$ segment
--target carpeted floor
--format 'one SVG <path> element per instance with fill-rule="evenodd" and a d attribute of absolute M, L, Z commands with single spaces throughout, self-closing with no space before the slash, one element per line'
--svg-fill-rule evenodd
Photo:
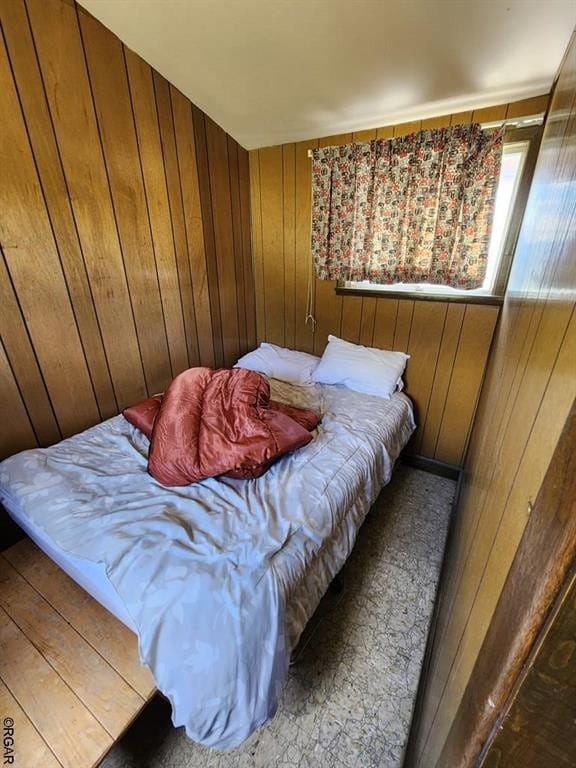
<path fill-rule="evenodd" d="M 239 748 L 228 753 L 217 753 L 187 741 L 182 729 L 174 729 L 170 722 L 170 707 L 162 698 L 156 698 L 101 764 L 102 768 L 390 768 L 400 765 L 408 733 L 455 486 L 455 482 L 404 466 L 398 466 L 391 484 L 384 489 L 359 534 L 356 546 L 343 571 L 344 589 L 339 595 L 329 591 L 300 643 L 277 716 Z"/>

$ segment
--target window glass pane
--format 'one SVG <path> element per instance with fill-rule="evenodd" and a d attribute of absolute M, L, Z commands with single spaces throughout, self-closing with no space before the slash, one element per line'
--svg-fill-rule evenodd
<path fill-rule="evenodd" d="M 488 257 L 486 275 L 483 286 L 487 290 L 492 290 L 496 276 L 499 262 L 505 243 L 506 235 L 521 174 L 528 147 L 528 142 L 521 142 L 512 144 L 506 144 L 504 148 L 495 205 L 491 239 Z"/>

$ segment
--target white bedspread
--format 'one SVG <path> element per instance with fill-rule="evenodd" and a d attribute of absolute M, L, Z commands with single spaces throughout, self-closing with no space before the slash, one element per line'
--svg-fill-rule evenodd
<path fill-rule="evenodd" d="M 147 439 L 120 415 L 48 449 L 35 449 L 13 456 L 0 464 L 0 496 L 19 508 L 63 550 L 88 560 L 104 563 L 108 575 L 138 629 L 141 660 L 152 669 L 158 687 L 172 702 L 174 725 L 183 725 L 192 740 L 223 749 L 235 747 L 274 714 L 286 675 L 291 648 L 331 576 L 335 574 L 352 547 L 355 533 L 382 486 L 389 481 L 393 463 L 414 429 L 411 402 L 399 393 L 387 401 L 331 386 L 296 387 L 272 381 L 273 398 L 314 409 L 324 417 L 311 444 L 279 461 L 259 480 L 212 479 L 184 488 L 165 489 L 146 473 Z M 329 567 L 324 563 L 322 582 L 303 610 L 294 610 L 292 627 L 287 602 L 296 598 L 310 570 L 341 530 L 346 537 Z M 347 514 L 355 521 L 351 537 Z"/>

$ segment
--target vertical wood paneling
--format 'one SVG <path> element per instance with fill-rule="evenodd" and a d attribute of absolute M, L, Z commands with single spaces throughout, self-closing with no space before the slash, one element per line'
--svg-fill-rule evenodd
<path fill-rule="evenodd" d="M 153 241 L 171 364 L 173 376 L 188 368 L 188 357 L 186 344 L 179 282 L 173 238 L 168 196 L 151 68 L 139 56 L 124 48 L 132 101 L 146 197 Z"/>
<path fill-rule="evenodd" d="M 415 302 L 411 300 L 406 300 L 402 299 L 398 301 L 398 305 L 395 330 L 393 344 L 393 350 L 398 351 L 407 352 L 410 335 Z"/>
<path fill-rule="evenodd" d="M 358 143 L 367 142 L 373 140 L 377 138 L 377 129 L 368 129 L 361 131 L 357 131 L 352 134 L 353 141 Z"/>
<path fill-rule="evenodd" d="M 549 95 L 544 95 L 542 96 L 534 97 L 511 103 L 507 105 L 506 117 L 509 118 L 521 117 L 530 114 L 538 114 L 547 110 L 549 99 Z"/>
<path fill-rule="evenodd" d="M 296 228 L 295 211 L 296 207 L 295 186 L 295 144 L 287 144 L 282 146 L 283 170 L 283 227 L 284 277 L 284 328 L 285 346 L 293 349 L 295 345 L 296 310 Z"/>
<path fill-rule="evenodd" d="M 249 153 L 251 203 L 251 227 L 253 258 L 253 265 L 255 292 L 256 324 L 256 339 L 258 343 L 266 340 L 266 313 L 264 303 L 263 247 L 262 242 L 262 215 L 260 173 L 260 160 L 259 151 L 254 151 Z"/>
<path fill-rule="evenodd" d="M 225 280 L 227 276 L 219 274 L 220 270 L 217 255 L 212 202 L 212 188 L 207 143 L 206 116 L 192 104 L 192 112 L 199 190 L 204 237 L 204 249 L 206 256 L 205 260 L 210 310 L 214 344 L 214 363 L 217 368 L 224 364 L 223 330 L 219 286 L 220 280 Z M 173 88 L 174 100 L 177 92 Z"/>
<path fill-rule="evenodd" d="M 124 407 L 146 396 L 142 364 L 108 181 L 85 63 L 75 7 L 59 0 L 31 0 L 27 3 L 32 28 L 73 209 L 116 393 L 118 405 Z"/>
<path fill-rule="evenodd" d="M 175 88 L 170 88 L 181 189 L 185 214 L 185 225 L 194 301 L 200 360 L 202 365 L 212 367 L 221 363 L 222 348 L 219 303 L 217 292 L 217 271 L 214 252 L 214 240 L 209 187 L 206 183 L 207 163 L 204 139 L 201 153 L 196 152 L 196 123 L 198 123 L 198 135 L 204 137 L 203 116 L 199 111 L 195 122 L 190 104 Z M 202 181 L 198 166 L 202 163 L 203 172 Z M 201 200 L 200 183 L 203 187 Z M 211 283 L 215 286 L 211 293 Z"/>
<path fill-rule="evenodd" d="M 546 468 L 540 461 L 542 454 L 552 452 L 562 424 L 558 422 L 553 411 L 567 412 L 574 396 L 574 384 L 570 380 L 570 366 L 574 371 L 576 321 L 567 330 L 567 323 L 573 315 L 573 306 L 564 302 L 560 305 L 551 306 L 532 341 L 530 356 L 522 377 L 522 382 L 514 398 L 514 404 L 505 420 L 500 422 L 500 433 L 504 436 L 498 449 L 492 448 L 490 479 L 470 535 L 463 537 L 450 604 L 450 623 L 443 626 L 443 634 L 446 638 L 445 656 L 438 666 L 438 675 L 446 679 L 450 671 L 452 688 L 462 685 L 464 676 L 469 673 L 465 662 L 476 654 L 494 608 L 493 596 L 500 591 L 527 519 L 525 499 L 535 497 Z M 544 418 L 539 418 L 540 411 L 546 407 L 545 394 L 550 398 Z M 564 320 L 556 314 L 556 309 L 564 310 Z M 505 439 L 509 434 L 514 434 L 514 440 Z M 516 474 L 510 473 L 510 467 L 516 467 Z"/>
<path fill-rule="evenodd" d="M 238 332 L 238 315 L 236 285 L 236 266 L 234 252 L 234 242 L 231 217 L 231 202 L 227 138 L 225 132 L 207 117 L 205 120 L 212 206 L 215 239 L 216 257 L 218 266 L 220 309 L 221 314 L 224 364 L 230 366 L 235 362 L 239 355 Z"/>
<path fill-rule="evenodd" d="M 315 284 L 312 274 L 310 255 L 311 199 L 311 162 L 308 156 L 308 150 L 319 146 L 317 141 L 300 142 L 295 145 L 295 223 L 296 231 L 295 236 L 296 246 L 295 276 L 296 284 L 295 307 L 295 347 L 312 354 L 314 347 L 314 338 L 312 322 L 307 321 L 307 303 L 309 287 L 314 294 Z M 259 215 L 252 207 L 252 215 Z"/>
<path fill-rule="evenodd" d="M 364 297 L 362 304 L 362 313 L 360 331 L 360 343 L 365 346 L 374 346 L 373 342 L 375 325 L 377 302 L 376 298 Z"/>
<path fill-rule="evenodd" d="M 255 344 L 255 317 L 250 228 L 248 153 L 214 126 L 218 139 L 208 158 L 204 115 L 92 17 L 69 0 L 16 0 L 0 4 L 3 38 L 0 54 L 1 99 L 3 112 L 2 171 L 0 182 L 0 329 L 2 344 L 0 401 L 9 415 L 0 445 L 3 456 L 22 448 L 49 444 L 112 415 L 151 392 L 161 391 L 177 371 L 199 363 L 210 366 L 224 362 L 220 299 L 227 310 L 233 296 L 233 311 L 226 315 L 227 362 L 234 362 L 237 348 Z M 216 236 L 225 268 L 217 270 Z"/>
<path fill-rule="evenodd" d="M 391 350 L 393 347 L 395 330 L 398 311 L 398 300 L 394 299 L 376 299 L 377 304 L 376 308 L 374 329 L 373 336 L 373 345 L 378 348 Z"/>
<path fill-rule="evenodd" d="M 266 340 L 272 343 L 284 346 L 284 330 L 285 308 L 284 292 L 285 276 L 284 268 L 283 165 L 282 147 L 271 147 L 259 151 L 260 175 L 260 191 L 262 202 L 261 226 L 262 234 L 264 312 L 266 313 Z"/>
<path fill-rule="evenodd" d="M 0 338 L 0 402 L 2 413 L 3 426 L 0 432 L 0 460 L 14 452 L 37 445 L 37 440 L 18 388 L 2 343 Z"/>
<path fill-rule="evenodd" d="M 466 306 L 462 304 L 449 304 L 442 333 L 442 338 L 433 380 L 428 409 L 424 426 L 421 431 L 422 436 L 418 450 L 425 456 L 434 457 L 449 385 L 457 349 Z"/>
<path fill-rule="evenodd" d="M 245 296 L 245 283 L 242 233 L 239 180 L 238 145 L 228 136 L 228 148 L 229 170 L 234 248 L 236 287 L 238 342 L 239 353 L 244 354 L 247 350 L 246 338 L 247 334 Z"/>
<path fill-rule="evenodd" d="M 154 85 L 163 153 L 174 243 L 178 273 L 184 325 L 190 366 L 196 366 L 200 364 L 197 327 L 186 231 L 186 227 L 178 163 L 172 107 L 169 83 L 157 73 L 153 72 Z M 196 219 L 200 221 L 200 211 L 187 208 L 189 219 L 196 213 Z"/>
<path fill-rule="evenodd" d="M 0 149 L 1 154 L 2 180 L 0 187 L 0 209 L 4 212 L 0 222 L 0 235 L 8 270 L 39 359 L 60 429 L 64 435 L 71 435 L 99 419 L 98 409 L 46 208 L 39 184 L 35 166 L 6 53 L 3 46 L 0 55 L 0 95 L 3 118 L 3 138 Z M 75 381 L 74 391 L 69 390 L 68 383 L 73 377 Z"/>
<path fill-rule="evenodd" d="M 402 137 L 421 130 L 421 121 L 417 120 L 399 124 L 394 126 L 394 138 Z"/>
<path fill-rule="evenodd" d="M 465 111 L 458 113 L 453 113 L 450 117 L 450 125 L 456 125 L 467 124 L 472 121 L 472 111 Z"/>
<path fill-rule="evenodd" d="M 314 338 L 314 354 L 318 355 L 322 355 L 328 339 L 329 333 L 338 336 L 342 336 L 341 323 L 342 321 L 343 301 L 342 297 L 337 295 L 335 291 L 336 286 L 335 281 L 326 281 L 315 279 L 315 316 L 316 322 Z"/>
<path fill-rule="evenodd" d="M 429 130 L 447 127 L 451 125 L 451 121 L 452 115 L 443 115 L 445 116 L 440 116 L 426 119 L 421 121 L 421 130 Z"/>
<path fill-rule="evenodd" d="M 79 17 L 96 111 L 98 119 L 126 272 L 148 394 L 162 392 L 171 378 L 171 369 L 167 343 L 165 323 L 157 276 L 156 260 L 152 243 L 146 198 L 144 193 L 139 151 L 130 99 L 122 44 L 92 17 L 82 12 Z M 134 179 L 138 179 L 141 183 L 133 184 Z"/>
<path fill-rule="evenodd" d="M 479 482 L 480 478 L 488 477 L 491 481 L 496 466 L 486 449 L 489 445 L 491 452 L 499 453 L 504 435 L 501 425 L 507 422 L 525 367 L 529 350 L 534 317 L 541 316 L 534 301 L 524 306 L 513 300 L 506 303 L 501 314 L 501 326 L 512 329 L 506 347 L 496 345 L 492 355 L 491 364 L 487 372 L 486 384 L 497 392 L 490 406 L 490 417 L 486 411 L 488 405 L 485 400 L 479 404 L 479 419 L 486 425 L 481 442 L 475 441 L 471 446 L 469 462 L 477 467 L 477 472 L 472 478 L 469 486 L 471 498 L 468 508 L 468 538 L 464 543 L 461 551 L 467 550 L 473 537 L 479 515 L 489 489 L 489 483 Z"/>
<path fill-rule="evenodd" d="M 9 359 L 23 399 L 33 424 L 35 433 L 41 446 L 46 446 L 62 438 L 31 341 L 10 279 L 3 256 L 0 255 L 0 335 L 4 343 L 6 354 Z M 10 392 L 2 391 L 3 413 L 7 412 L 10 407 Z M 7 450 L 11 444 L 10 434 L 7 429 L 4 438 L 4 444 Z"/>
<path fill-rule="evenodd" d="M 440 302 L 415 302 L 410 331 L 410 336 L 406 350 L 410 357 L 405 376 L 405 385 L 414 403 L 416 423 L 425 425 L 434 375 L 439 354 L 447 308 L 447 304 Z M 420 429 L 418 434 L 414 436 L 415 448 L 423 430 Z"/>
<path fill-rule="evenodd" d="M 500 120 L 505 118 L 509 105 L 504 104 L 475 110 L 472 113 L 471 122 L 488 122 Z"/>
<path fill-rule="evenodd" d="M 315 147 L 398 137 L 422 129 L 431 129 L 469 122 L 473 119 L 494 120 L 510 115 L 534 114 L 545 109 L 547 96 L 510 105 L 506 104 L 484 110 L 468 111 L 407 123 L 252 151 L 250 155 L 252 200 L 251 206 L 256 296 L 256 319 L 259 341 L 270 340 L 292 346 L 292 221 L 295 227 L 294 306 L 294 348 L 319 354 L 323 352 L 329 334 L 339 335 L 352 342 L 382 348 L 406 351 L 410 347 L 411 358 L 407 367 L 408 393 L 415 403 L 418 416 L 418 430 L 407 449 L 430 458 L 460 463 L 465 454 L 478 393 L 481 384 L 498 307 L 470 307 L 472 323 L 477 315 L 480 320 L 479 332 L 475 337 L 468 325 L 462 346 L 460 338 L 467 305 L 383 297 L 337 296 L 334 282 L 312 279 L 315 327 L 305 323 L 310 273 L 311 163 L 307 151 Z M 296 168 L 292 184 L 292 154 Z"/>
<path fill-rule="evenodd" d="M 117 412 L 117 405 L 85 265 L 76 228 L 44 88 L 23 0 L 0 4 L 0 16 L 30 140 L 38 172 L 74 310 L 101 415 L 105 419 Z M 33 416 L 41 442 L 37 420 Z"/>
<path fill-rule="evenodd" d="M 363 299 L 359 296 L 346 296 L 341 298 L 342 304 L 342 310 L 340 332 L 340 336 L 344 339 L 353 343 L 359 343 Z"/>
<path fill-rule="evenodd" d="M 376 136 L 377 139 L 388 139 L 394 137 L 394 126 L 392 125 L 382 127 L 378 128 L 377 127 Z"/>
<path fill-rule="evenodd" d="M 559 75 L 542 141 L 539 158 L 518 241 L 507 292 L 484 383 L 467 458 L 465 479 L 434 641 L 420 723 L 414 738 L 416 763 L 423 768 L 441 767 L 463 752 L 452 743 L 452 734 L 462 734 L 471 727 L 471 708 L 485 709 L 487 702 L 466 700 L 466 712 L 459 710 L 465 691 L 479 690 L 474 669 L 530 514 L 576 394 L 575 361 L 576 357 L 576 269 L 573 224 L 576 213 L 576 199 L 573 192 L 576 181 L 574 108 L 576 47 L 573 42 Z M 468 305 L 462 326 L 436 450 L 452 456 L 457 448 L 457 434 L 475 398 L 476 381 L 464 371 L 465 351 L 473 345 L 481 346 L 480 335 L 488 338 L 494 319 Z M 473 120 L 537 112 L 546 106 L 540 99 L 474 113 Z M 502 635 L 499 641 L 504 647 L 511 639 Z M 518 565 L 530 572 L 533 563 Z M 541 512 L 552 517 L 557 513 L 552 509 Z M 500 615 L 507 606 L 499 605 Z"/>
<path fill-rule="evenodd" d="M 251 242 L 250 197 L 250 172 L 248 151 L 238 146 L 239 177 L 240 191 L 240 209 L 242 233 L 242 246 L 244 270 L 246 329 L 246 350 L 252 350 L 256 345 L 255 285 L 252 259 Z"/>
<path fill-rule="evenodd" d="M 466 308 L 457 352 L 451 374 L 451 378 L 434 457 L 439 460 L 454 464 L 460 464 L 463 458 L 463 452 L 469 428 L 473 418 L 488 354 L 498 315 L 498 309 L 491 306 L 470 305 Z"/>

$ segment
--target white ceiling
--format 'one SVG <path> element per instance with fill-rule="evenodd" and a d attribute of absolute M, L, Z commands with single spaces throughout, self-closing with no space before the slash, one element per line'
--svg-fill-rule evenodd
<path fill-rule="evenodd" d="M 81 4 L 215 120 L 247 149 L 418 119 L 539 95 L 549 90 L 576 21 L 575 0 L 80 0 Z"/>

